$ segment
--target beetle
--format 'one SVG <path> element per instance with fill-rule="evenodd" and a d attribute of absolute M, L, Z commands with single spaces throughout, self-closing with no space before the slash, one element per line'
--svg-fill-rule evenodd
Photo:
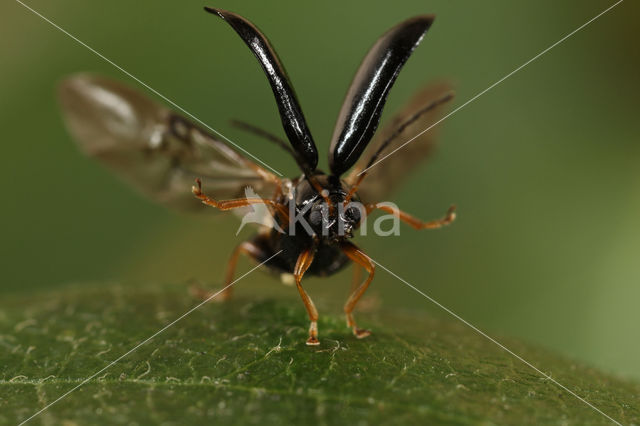
<path fill-rule="evenodd" d="M 435 229 L 451 223 L 455 217 L 455 206 L 450 207 L 443 219 L 425 222 L 380 202 L 432 149 L 435 137 L 432 130 L 398 151 L 390 161 L 375 164 L 383 152 L 400 147 L 404 139 L 422 131 L 442 116 L 443 108 L 454 96 L 450 86 L 443 82 L 432 84 L 420 91 L 380 132 L 376 132 L 388 94 L 401 69 L 433 23 L 434 15 L 416 16 L 399 23 L 381 36 L 366 54 L 349 88 L 338 116 L 329 149 L 328 174 L 318 169 L 318 151 L 289 78 L 271 43 L 251 22 L 239 15 L 225 10 L 205 7 L 206 11 L 219 17 L 231 26 L 257 58 L 272 88 L 288 143 L 266 131 L 242 122 L 235 123 L 240 128 L 273 141 L 290 153 L 300 169 L 301 175 L 292 179 L 282 178 L 253 161 L 191 120 L 156 103 L 134 90 L 104 77 L 82 74 L 69 77 L 59 86 L 59 96 L 64 122 L 84 153 L 99 159 L 141 192 L 165 205 L 185 210 L 200 210 L 204 204 L 222 211 L 264 206 L 274 218 L 270 225 L 261 227 L 257 235 L 235 247 L 228 265 L 222 299 L 229 298 L 238 257 L 245 255 L 277 272 L 293 278 L 308 313 L 310 324 L 306 345 L 318 345 L 317 310 L 302 284 L 303 275 L 331 276 L 353 261 L 355 271 L 351 294 L 344 306 L 347 325 L 358 339 L 370 335 L 370 331 L 357 327 L 352 312 L 374 277 L 375 263 L 350 240 L 367 215 L 376 209 L 391 213 L 415 229 Z M 242 190 L 247 187 L 270 196 L 242 196 Z M 363 269 L 369 274 L 361 283 L 357 278 Z M 205 195 L 204 188 L 216 197 Z"/>

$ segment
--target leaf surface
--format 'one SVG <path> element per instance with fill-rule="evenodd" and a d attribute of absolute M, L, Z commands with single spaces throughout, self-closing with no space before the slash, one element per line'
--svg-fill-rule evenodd
<path fill-rule="evenodd" d="M 608 419 L 456 320 L 422 315 L 397 314 L 391 318 L 360 314 L 361 325 L 373 328 L 373 336 L 359 341 L 348 332 L 340 315 L 320 314 L 321 347 L 305 346 L 307 319 L 299 301 L 244 298 L 223 304 L 207 303 L 33 419 L 29 424 L 302 424 L 309 422 L 320 424 L 425 424 L 612 424 Z M 0 306 L 0 424 L 17 424 L 114 360 L 197 304 L 182 287 L 139 288 L 111 286 L 68 289 L 60 292 L 5 297 Z M 640 385 L 622 380 L 516 340 L 500 338 L 505 345 L 621 423 L 640 423 Z"/>

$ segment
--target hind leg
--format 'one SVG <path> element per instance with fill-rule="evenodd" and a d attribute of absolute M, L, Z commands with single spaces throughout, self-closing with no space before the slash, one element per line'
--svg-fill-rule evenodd
<path fill-rule="evenodd" d="M 264 251 L 253 242 L 251 241 L 245 241 L 238 245 L 234 250 L 227 266 L 223 288 L 225 288 L 215 300 L 221 302 L 230 299 L 233 291 L 230 285 L 233 281 L 236 268 L 239 257 L 243 254 L 256 261 L 262 261 L 266 258 Z M 215 293 L 193 284 L 190 289 L 191 293 L 197 298 L 206 299 L 210 298 Z"/>
<path fill-rule="evenodd" d="M 310 323 L 309 332 L 309 337 L 305 344 L 313 346 L 319 345 L 317 324 L 318 316 L 317 310 L 313 302 L 301 285 L 302 277 L 313 261 L 314 257 L 314 249 L 312 248 L 303 251 L 298 258 L 294 270 L 294 274 L 296 285 L 309 316 Z"/>

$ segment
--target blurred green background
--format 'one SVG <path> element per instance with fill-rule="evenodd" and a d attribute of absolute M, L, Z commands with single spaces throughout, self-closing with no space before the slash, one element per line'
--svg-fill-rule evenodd
<path fill-rule="evenodd" d="M 445 231 L 417 232 L 403 226 L 400 237 L 358 237 L 358 243 L 375 259 L 479 327 L 493 333 L 523 337 L 609 371 L 640 379 L 640 119 L 640 92 L 637 23 L 639 4 L 628 0 L 444 122 L 440 147 L 428 165 L 420 169 L 392 199 L 407 211 L 425 219 L 439 217 L 452 202 L 459 206 L 459 220 Z M 0 161 L 2 293 L 58 288 L 72 282 L 186 282 L 193 277 L 217 287 L 236 237 L 237 219 L 231 215 L 208 218 L 180 216 L 146 201 L 75 149 L 61 122 L 54 93 L 57 82 L 70 73 L 89 71 L 111 76 L 139 88 L 135 82 L 19 4 L 8 0 L 0 5 L 0 125 L 4 133 Z M 326 154 L 334 122 L 347 87 L 362 56 L 377 37 L 398 21 L 419 13 L 437 13 L 437 21 L 398 79 L 386 107 L 387 118 L 423 84 L 438 77 L 451 78 L 457 85 L 455 108 L 612 4 L 608 1 L 475 1 L 333 2 L 219 2 L 208 5 L 234 10 L 251 19 L 269 36 L 287 67 L 320 150 Z M 202 11 L 202 1 L 164 2 L 114 0 L 107 2 L 29 0 L 33 8 L 280 171 L 296 174 L 293 162 L 272 145 L 230 127 L 229 119 L 240 118 L 282 134 L 271 91 L 255 59 L 227 25 Z M 380 269 L 371 291 L 385 310 L 412 309 L 439 316 L 438 308 Z M 342 301 L 349 287 L 350 271 L 327 280 L 309 279 L 308 290 L 318 299 Z M 252 274 L 237 285 L 239 293 L 283 288 L 266 274 Z M 293 303 L 299 303 L 295 290 L 287 289 Z"/>

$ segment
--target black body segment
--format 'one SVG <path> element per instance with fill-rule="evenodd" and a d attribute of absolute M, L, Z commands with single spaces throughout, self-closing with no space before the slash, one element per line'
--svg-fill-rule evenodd
<path fill-rule="evenodd" d="M 318 161 L 318 152 L 287 74 L 276 53 L 266 37 L 250 22 L 244 18 L 234 13 L 205 6 L 205 10 L 220 17 L 228 23 L 237 33 L 251 50 L 259 61 L 269 81 L 277 103 L 284 130 L 295 152 L 296 160 L 305 174 L 310 175 L 317 165 Z"/>
<path fill-rule="evenodd" d="M 304 250 L 309 248 L 310 246 L 304 238 L 296 237 L 285 235 L 273 231 L 268 234 L 258 234 L 250 241 L 261 249 L 262 256 L 255 259 L 258 262 L 264 262 L 281 250 L 283 251 L 264 265 L 276 273 L 293 273 L 294 269 L 299 253 Z M 315 253 L 314 261 L 306 272 L 308 275 L 324 277 L 330 276 L 338 272 L 348 265 L 349 260 L 339 248 L 338 246 L 324 242 L 319 242 L 321 243 L 314 247 Z"/>
<path fill-rule="evenodd" d="M 348 91 L 336 123 L 329 153 L 329 165 L 332 173 L 338 177 L 354 165 L 375 133 L 388 93 L 401 69 L 432 23 L 434 15 L 421 15 L 409 19 L 397 25 L 383 35 L 371 48 L 361 64 Z"/>

